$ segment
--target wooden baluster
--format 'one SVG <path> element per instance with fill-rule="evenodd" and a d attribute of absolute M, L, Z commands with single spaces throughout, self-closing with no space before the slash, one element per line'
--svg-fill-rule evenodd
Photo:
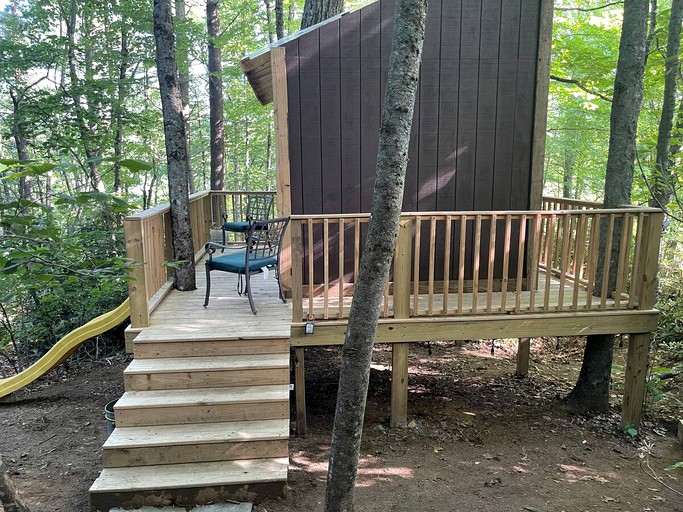
<path fill-rule="evenodd" d="M 356 218 L 354 221 L 354 292 L 357 285 L 359 273 L 360 255 L 360 219 Z"/>
<path fill-rule="evenodd" d="M 576 311 L 578 308 L 578 304 L 579 292 L 582 286 L 582 278 L 581 276 L 584 264 L 586 245 L 586 214 L 581 213 L 578 222 L 578 230 L 576 238 L 576 242 L 574 252 L 573 273 L 574 277 L 571 310 Z M 586 209 L 580 209 L 583 211 Z"/>
<path fill-rule="evenodd" d="M 415 240 L 414 255 L 413 284 L 414 288 L 413 295 L 414 304 L 413 308 L 415 317 L 420 315 L 419 302 L 420 267 L 421 232 L 422 221 L 421 216 L 415 216 Z"/>
<path fill-rule="evenodd" d="M 541 233 L 543 222 L 543 214 L 536 214 L 532 236 L 532 255 L 530 259 L 531 264 L 528 275 L 529 287 L 530 292 L 529 299 L 529 311 L 534 311 L 535 307 L 535 298 L 538 285 L 539 264 L 543 250 L 541 244 Z"/>
<path fill-rule="evenodd" d="M 488 253 L 487 278 L 487 289 L 486 312 L 492 312 L 492 297 L 494 277 L 496 248 L 497 214 L 491 214 L 490 225 L 489 250 Z"/>
<path fill-rule="evenodd" d="M 645 214 L 639 212 L 638 216 L 636 236 L 636 240 L 634 246 L 633 266 L 631 275 L 631 279 L 629 293 L 628 307 L 632 309 L 636 307 L 636 299 L 638 295 L 638 277 L 640 269 L 640 264 L 642 252 L 642 237 L 645 219 Z"/>
<path fill-rule="evenodd" d="M 573 228 L 573 224 L 572 214 L 564 214 L 563 225 L 563 231 L 564 237 L 562 241 L 562 252 L 560 260 L 560 285 L 558 295 L 557 310 L 560 311 L 563 309 L 564 301 L 564 295 L 569 262 L 569 254 L 572 237 L 571 231 Z"/>
<path fill-rule="evenodd" d="M 436 226 L 437 222 L 435 216 L 431 216 L 430 221 L 429 255 L 429 264 L 428 287 L 428 296 L 427 315 L 432 316 L 433 314 L 434 290 L 435 261 L 436 243 Z"/>
<path fill-rule="evenodd" d="M 330 257 L 329 250 L 329 219 L 325 218 L 323 221 L 323 263 L 324 267 L 323 284 L 323 319 L 329 319 L 329 261 Z"/>
<path fill-rule="evenodd" d="M 506 310 L 506 304 L 509 275 L 510 242 L 511 236 L 511 227 L 512 215 L 506 215 L 505 220 L 503 265 L 503 270 L 501 282 L 501 306 L 500 311 L 505 312 Z"/>
<path fill-rule="evenodd" d="M 622 230 L 619 250 L 619 254 L 617 270 L 617 276 L 614 300 L 614 308 L 620 308 L 621 297 L 624 290 L 624 286 L 626 275 L 628 271 L 630 244 L 632 229 L 632 218 L 629 213 L 625 213 L 621 221 L 622 225 Z"/>
<path fill-rule="evenodd" d="M 591 227 L 591 231 L 588 250 L 586 271 L 588 278 L 586 304 L 586 309 L 592 309 L 593 292 L 595 287 L 595 280 L 599 246 L 600 226 L 602 218 L 601 214 L 597 214 L 593 216 Z"/>
<path fill-rule="evenodd" d="M 451 228 L 452 218 L 450 214 L 446 216 L 444 258 L 443 281 L 443 294 L 442 315 L 448 315 L 449 286 L 451 259 Z"/>
<path fill-rule="evenodd" d="M 612 255 L 611 257 L 614 233 L 615 214 L 610 214 L 609 219 L 607 233 L 607 243 L 604 260 L 601 292 L 600 309 L 605 309 L 608 295 L 609 277 Z"/>
<path fill-rule="evenodd" d="M 522 215 L 520 221 L 520 226 L 517 267 L 516 278 L 515 303 L 515 312 L 519 313 L 521 309 L 521 302 L 523 278 L 524 261 L 526 246 L 527 215 Z"/>
<path fill-rule="evenodd" d="M 552 262 L 555 260 L 554 251 L 556 244 L 556 240 L 549 240 L 548 246 L 547 259 L 548 263 L 546 267 L 543 306 L 543 311 L 549 311 L 549 303 L 551 286 L 553 267 Z M 553 237 L 555 234 L 556 214 L 552 214 L 549 223 L 549 231 Z"/>
<path fill-rule="evenodd" d="M 313 320 L 314 316 L 314 253 L 313 230 L 313 220 L 309 218 L 308 221 L 308 265 L 309 309 L 308 316 L 309 320 Z"/>
<path fill-rule="evenodd" d="M 481 237 L 481 215 L 477 214 L 475 217 L 475 229 L 474 238 L 475 244 L 473 258 L 473 277 L 472 300 L 472 313 L 476 313 L 478 305 L 478 296 L 479 274 L 480 257 Z"/>
<path fill-rule="evenodd" d="M 465 258 L 467 219 L 467 215 L 462 215 L 460 222 L 459 258 L 458 279 L 458 299 L 457 314 L 462 314 L 463 310 L 464 282 L 465 278 Z"/>
<path fill-rule="evenodd" d="M 338 310 L 338 318 L 344 318 L 344 253 L 345 231 L 345 222 L 343 218 L 339 220 L 339 239 L 338 243 L 339 247 L 339 260 L 338 264 L 339 268 L 338 285 L 338 293 L 339 297 Z"/>

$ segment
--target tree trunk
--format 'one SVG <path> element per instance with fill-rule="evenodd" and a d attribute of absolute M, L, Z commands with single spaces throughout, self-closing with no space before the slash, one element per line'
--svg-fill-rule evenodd
<path fill-rule="evenodd" d="M 182 109 L 182 102 L 178 83 L 175 50 L 175 44 L 171 11 L 171 0 L 154 0 L 154 32 L 156 43 L 156 58 L 164 124 L 164 131 L 168 171 L 169 197 L 171 212 L 171 227 L 174 259 L 180 263 L 174 274 L 174 286 L 181 291 L 196 289 L 192 235 L 189 205 L 188 178 L 189 171 L 187 149 L 187 141 Z"/>
<path fill-rule="evenodd" d="M 643 98 L 643 78 L 646 59 L 648 8 L 648 0 L 625 0 L 623 20 L 610 121 L 610 136 L 604 194 L 604 208 L 614 208 L 630 202 L 634 168 L 637 124 Z M 566 399 L 569 406 L 577 412 L 607 412 L 609 403 L 609 385 L 613 348 L 613 335 L 593 335 L 588 337 L 581 370 L 576 385 Z M 600 295 L 607 240 L 607 222 L 602 222 L 598 264 L 596 275 L 595 295 Z M 608 294 L 615 289 L 616 271 L 620 244 L 614 242 L 611 258 Z M 620 240 L 622 225 L 615 221 L 613 240 Z"/>
<path fill-rule="evenodd" d="M 568 198 L 573 198 L 573 192 L 572 188 L 574 177 L 574 151 L 571 149 L 565 149 L 565 160 L 563 176 L 563 197 Z"/>
<path fill-rule="evenodd" d="M 676 101 L 678 76 L 680 68 L 679 59 L 681 32 L 681 26 L 683 22 L 683 0 L 672 0 L 669 23 L 665 68 L 665 83 L 656 150 L 656 173 L 651 183 L 652 195 L 649 206 L 665 208 L 669 202 L 673 193 L 672 184 L 672 175 L 670 168 L 673 163 L 671 157 L 671 138 Z"/>
<path fill-rule="evenodd" d="M 304 29 L 321 22 L 342 12 L 343 8 L 343 0 L 305 0 L 300 29 Z"/>
<path fill-rule="evenodd" d="M 276 37 L 278 40 L 284 38 L 284 17 L 283 0 L 275 0 L 275 23 Z"/>
<path fill-rule="evenodd" d="M 190 105 L 189 86 L 190 82 L 188 58 L 188 42 L 186 20 L 186 11 L 185 0 L 175 0 L 175 14 L 178 25 L 176 28 L 178 32 L 177 36 L 179 44 L 178 59 L 178 68 L 179 84 L 183 108 L 183 115 L 187 140 L 187 145 L 188 165 L 189 169 L 188 176 L 188 182 L 190 195 L 195 192 L 195 188 L 192 169 L 191 146 L 190 113 Z"/>
<path fill-rule="evenodd" d="M 353 512 L 353 499 L 369 380 L 371 357 L 384 290 L 395 248 L 403 198 L 409 141 L 418 81 L 427 10 L 427 0 L 397 0 L 392 50 L 382 113 L 377 160 L 377 169 L 370 223 L 360 265 L 359 281 L 354 293 L 342 355 L 341 369 L 327 481 L 325 512 Z"/>
<path fill-rule="evenodd" d="M 90 140 L 90 132 L 86 122 L 84 109 L 82 105 L 81 96 L 79 89 L 79 80 L 76 69 L 76 56 L 75 52 L 76 46 L 75 35 L 77 20 L 77 12 L 78 4 L 76 0 L 71 0 L 69 16 L 67 19 L 67 34 L 68 46 L 67 57 L 69 69 L 71 99 L 73 101 L 77 127 L 81 138 L 86 158 L 86 163 L 89 173 L 88 180 L 89 178 L 91 188 L 96 191 L 103 190 L 101 176 L 94 159 L 99 156 L 99 150 L 92 147 Z"/>
<path fill-rule="evenodd" d="M 211 173 L 211 190 L 223 190 L 225 181 L 224 170 L 224 116 L 221 50 L 217 39 L 220 35 L 220 22 L 218 8 L 218 0 L 207 0 L 207 9 L 208 55 L 210 123 Z"/>
<path fill-rule="evenodd" d="M 21 117 L 21 98 L 10 91 L 13 107 L 13 136 L 14 137 L 18 160 L 25 161 L 29 159 L 28 155 L 26 138 L 23 132 L 23 127 Z M 22 199 L 32 199 L 33 195 L 30 177 L 26 176 L 19 179 L 18 196 Z"/>
<path fill-rule="evenodd" d="M 123 135 L 124 127 L 123 119 L 124 103 L 126 99 L 127 92 L 126 83 L 129 55 L 128 44 L 128 27 L 126 22 L 121 23 L 120 44 L 120 50 L 121 58 L 119 66 L 119 75 L 117 87 L 117 98 L 115 107 L 115 124 L 114 151 L 115 160 L 114 163 L 114 177 L 113 190 L 115 194 L 121 191 L 121 171 L 120 160 L 122 156 Z"/>

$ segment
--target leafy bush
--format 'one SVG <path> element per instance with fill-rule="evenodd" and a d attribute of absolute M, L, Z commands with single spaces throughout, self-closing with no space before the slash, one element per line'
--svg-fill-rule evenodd
<path fill-rule="evenodd" d="M 683 360 L 683 267 L 678 257 L 669 259 L 664 258 L 659 272 L 660 280 L 657 306 L 661 313 L 658 326 L 655 335 L 655 341 L 667 351 L 667 358 L 674 360 Z M 668 253 L 674 254 L 678 252 L 669 248 Z"/>
<path fill-rule="evenodd" d="M 119 199 L 97 193 L 81 193 L 73 197 L 61 196 L 54 201 L 55 206 L 51 207 L 25 200 L 0 203 L 0 274 L 2 282 L 0 289 L 0 349 L 17 370 L 24 367 L 45 352 L 64 335 L 93 318 L 115 307 L 126 298 L 126 263 L 121 218 L 128 206 Z M 121 335 L 107 341 L 122 346 Z"/>

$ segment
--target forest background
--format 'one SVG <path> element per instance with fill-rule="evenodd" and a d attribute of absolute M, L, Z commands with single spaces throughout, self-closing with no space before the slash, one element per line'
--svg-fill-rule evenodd
<path fill-rule="evenodd" d="M 11 0 L 0 14 L 0 354 L 10 372 L 22 369 L 69 331 L 121 302 L 127 294 L 121 218 L 127 213 L 165 202 L 168 195 L 160 99 L 155 67 L 151 1 L 125 0 Z M 619 48 L 623 2 L 602 0 L 559 0 L 555 2 L 545 173 L 545 194 L 601 201 L 609 138 L 611 100 Z M 274 190 L 275 178 L 272 106 L 261 107 L 239 67 L 240 58 L 277 39 L 275 8 L 281 6 L 282 37 L 300 29 L 303 0 L 217 0 L 221 31 L 210 40 L 221 50 L 224 107 L 225 185 L 226 190 Z M 683 157 L 683 97 L 678 86 L 670 148 L 667 211 L 658 306 L 663 315 L 655 340 L 671 361 L 683 361 L 683 203 Z M 188 114 L 192 180 L 191 191 L 211 188 L 208 49 L 205 2 L 196 0 L 176 1 L 177 54 L 180 72 L 186 74 L 189 92 Z M 656 161 L 665 83 L 671 1 L 651 1 L 650 47 L 645 76 L 645 93 L 639 125 L 633 204 L 653 204 L 653 192 L 661 182 Z M 119 350 L 116 334 L 98 340 L 95 356 Z M 677 84 L 682 79 L 678 54 L 673 67 Z M 346 2 L 345 10 L 360 7 L 365 2 Z"/>

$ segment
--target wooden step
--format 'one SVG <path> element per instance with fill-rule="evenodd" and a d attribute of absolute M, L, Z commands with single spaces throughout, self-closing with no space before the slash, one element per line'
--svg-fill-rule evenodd
<path fill-rule="evenodd" d="M 248 386 L 238 387 L 174 390 L 128 391 L 118 401 L 115 407 L 116 423 L 118 427 L 162 425 L 272 419 L 284 419 L 289 417 L 289 386 L 285 385 Z"/>
<path fill-rule="evenodd" d="M 207 388 L 253 385 L 285 384 L 289 383 L 289 354 L 273 354 L 225 356 L 206 357 L 143 359 L 133 361 L 124 372 L 124 381 L 126 390 L 135 390 L 139 391 L 150 390 Z"/>
<path fill-rule="evenodd" d="M 188 339 L 160 339 L 145 336 L 147 331 L 143 331 L 134 341 L 133 351 L 135 359 L 160 358 L 174 358 L 212 356 L 223 356 L 253 354 L 280 354 L 289 353 L 289 338 L 278 338 L 230 339 L 224 333 L 225 339 L 193 339 L 190 334 Z"/>
<path fill-rule="evenodd" d="M 104 445 L 103 462 L 106 468 L 170 464 L 261 458 L 288 457 L 288 445 L 289 423 L 287 419 L 213 423 L 139 427 L 116 428 Z"/>
<path fill-rule="evenodd" d="M 152 466 L 129 468 L 105 468 L 90 489 L 91 507 L 92 511 L 106 511 L 114 507 L 129 508 L 147 506 L 170 505 L 182 506 L 189 505 L 199 505 L 233 499 L 249 501 L 259 498 L 279 496 L 286 497 L 286 486 L 288 463 L 288 458 L 275 458 Z"/>

